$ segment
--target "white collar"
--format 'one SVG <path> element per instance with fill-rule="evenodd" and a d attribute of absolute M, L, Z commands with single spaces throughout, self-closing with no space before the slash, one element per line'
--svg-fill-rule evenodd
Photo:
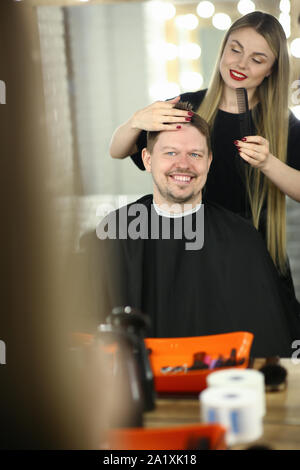
<path fill-rule="evenodd" d="M 201 208 L 202 202 L 201 202 L 193 208 L 189 210 L 179 213 L 170 213 L 160 208 L 153 200 L 153 205 L 157 214 L 160 216 L 171 218 L 179 218 L 185 216 L 190 215 L 196 212 Z"/>

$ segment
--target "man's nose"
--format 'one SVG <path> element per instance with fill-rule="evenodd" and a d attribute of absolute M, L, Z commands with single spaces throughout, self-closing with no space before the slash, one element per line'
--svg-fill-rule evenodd
<path fill-rule="evenodd" d="M 189 166 L 189 160 L 190 162 L 189 154 L 184 152 L 183 152 L 178 155 L 177 160 L 176 162 L 177 166 L 183 167 L 185 168 Z"/>

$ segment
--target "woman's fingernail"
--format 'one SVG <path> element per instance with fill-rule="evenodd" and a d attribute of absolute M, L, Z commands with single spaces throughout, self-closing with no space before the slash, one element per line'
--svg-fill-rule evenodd
<path fill-rule="evenodd" d="M 248 138 L 244 137 L 241 139 L 243 142 L 247 141 L 247 139 Z"/>
<path fill-rule="evenodd" d="M 193 112 L 189 111 L 188 114 L 189 116 L 193 116 L 195 114 Z"/>
<path fill-rule="evenodd" d="M 190 117 L 186 117 L 185 120 L 190 122 L 191 120 L 191 118 Z"/>
<path fill-rule="evenodd" d="M 235 145 L 238 145 L 238 141 L 236 139 L 234 142 Z"/>
<path fill-rule="evenodd" d="M 176 127 L 177 129 L 181 129 L 181 125 L 177 125 Z"/>

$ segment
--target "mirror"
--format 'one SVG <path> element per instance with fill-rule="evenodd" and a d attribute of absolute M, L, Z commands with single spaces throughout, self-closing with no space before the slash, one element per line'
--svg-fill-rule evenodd
<path fill-rule="evenodd" d="M 113 131 L 137 110 L 156 100 L 174 97 L 181 92 L 192 91 L 207 87 L 221 41 L 225 32 L 220 23 L 217 28 L 212 25 L 212 18 L 201 18 L 197 13 L 198 1 L 175 1 L 171 2 L 126 2 L 110 4 L 83 4 L 65 7 L 38 7 L 38 14 L 45 75 L 45 85 L 49 111 L 53 115 L 51 120 L 52 134 L 56 122 L 57 130 L 55 154 L 61 151 L 64 139 L 68 136 L 68 147 L 61 156 L 62 160 L 68 159 L 67 168 L 74 166 L 79 169 L 78 193 L 83 195 L 102 194 L 143 194 L 152 190 L 149 175 L 138 170 L 129 158 L 117 162 L 110 158 L 108 148 Z M 215 13 L 228 14 L 233 22 L 241 15 L 237 9 L 237 1 L 214 1 Z M 257 1 L 255 7 L 277 15 L 279 1 Z M 224 29 L 229 28 L 225 18 Z"/>
<path fill-rule="evenodd" d="M 169 8 L 158 9 L 157 2 L 153 10 L 153 2 L 83 3 L 73 1 L 71 6 L 41 6 L 37 7 L 44 78 L 46 106 L 49 123 L 49 137 L 56 169 L 53 182 L 64 196 L 64 175 L 72 170 L 76 176 L 76 192 L 80 197 L 80 215 L 81 233 L 95 226 L 97 220 L 99 201 L 119 206 L 153 191 L 150 175 L 137 169 L 130 158 L 115 162 L 109 155 L 109 144 L 113 131 L 136 111 L 157 99 L 167 99 L 179 93 L 207 87 L 224 31 L 213 26 L 211 17 L 201 19 L 197 13 L 198 1 L 168 1 Z M 299 204 L 288 200 L 288 245 L 293 269 L 299 270 Z M 237 0 L 214 0 L 215 12 L 228 14 L 233 21 L 241 15 L 237 9 Z M 260 0 L 255 2 L 256 8 L 279 16 L 279 1 Z M 299 58 L 293 61 L 295 80 L 299 75 Z M 300 275 L 295 277 L 296 290 L 300 293 Z M 131 196 L 121 200 L 118 195 Z M 293 5 L 297 18 L 296 1 Z"/>

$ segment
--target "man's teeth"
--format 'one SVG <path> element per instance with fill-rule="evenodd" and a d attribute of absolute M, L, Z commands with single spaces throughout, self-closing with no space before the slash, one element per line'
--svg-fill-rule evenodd
<path fill-rule="evenodd" d="M 180 176 L 174 175 L 173 178 L 178 181 L 189 182 L 191 179 L 191 177 L 185 176 Z"/>

